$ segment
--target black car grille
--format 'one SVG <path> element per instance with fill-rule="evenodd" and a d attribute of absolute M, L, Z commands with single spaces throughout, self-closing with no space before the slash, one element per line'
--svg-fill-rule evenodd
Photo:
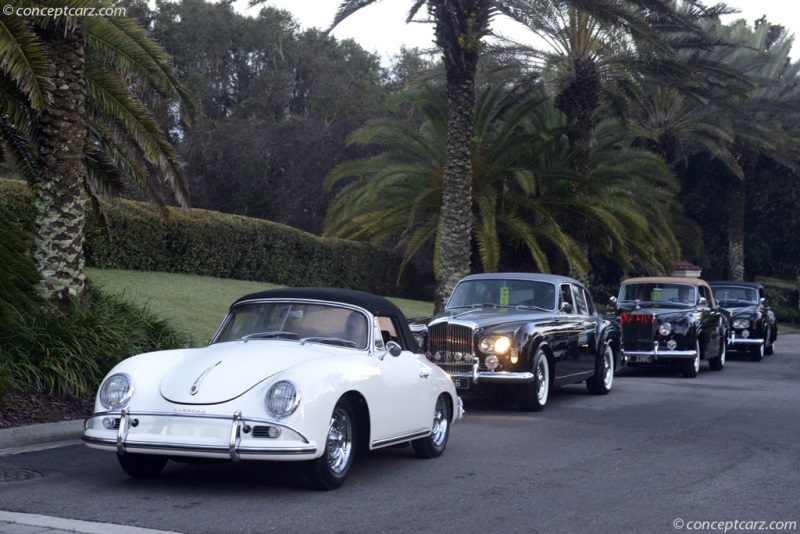
<path fill-rule="evenodd" d="M 653 315 L 645 314 L 638 315 L 628 314 L 621 314 L 622 336 L 622 340 L 623 346 L 626 351 L 649 351 L 653 350 L 655 335 L 655 321 Z"/>
<path fill-rule="evenodd" d="M 431 361 L 449 373 L 472 373 L 471 357 L 475 354 L 473 329 L 467 326 L 444 323 L 439 323 L 428 327 L 428 353 Z"/>

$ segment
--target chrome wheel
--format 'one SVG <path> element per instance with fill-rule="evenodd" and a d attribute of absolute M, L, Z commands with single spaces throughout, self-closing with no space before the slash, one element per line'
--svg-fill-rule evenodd
<path fill-rule="evenodd" d="M 353 439 L 352 424 L 349 413 L 341 407 L 337 407 L 332 416 L 326 444 L 326 456 L 329 468 L 333 474 L 340 475 L 346 471 L 349 466 L 351 457 L 353 450 Z"/>
<path fill-rule="evenodd" d="M 613 385 L 615 360 L 614 350 L 610 344 L 606 344 L 602 354 L 602 358 L 596 365 L 597 369 L 594 375 L 586 381 L 587 390 L 592 394 L 599 395 L 604 395 L 609 393 Z"/>
<path fill-rule="evenodd" d="M 449 422 L 444 404 L 443 398 L 440 396 L 437 400 L 435 410 L 431 438 L 434 445 L 440 447 L 445 443 L 448 435 Z"/>
<path fill-rule="evenodd" d="M 605 388 L 610 390 L 612 386 L 614 377 L 614 358 L 613 349 L 607 345 L 605 351 L 603 361 L 603 383 Z"/>

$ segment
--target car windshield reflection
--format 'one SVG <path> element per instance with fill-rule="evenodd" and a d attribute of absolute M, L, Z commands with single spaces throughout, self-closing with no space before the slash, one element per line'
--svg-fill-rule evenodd
<path fill-rule="evenodd" d="M 721 306 L 742 305 L 753 305 L 758 303 L 758 294 L 756 290 L 752 288 L 748 288 L 731 286 L 713 286 L 714 297 Z"/>
<path fill-rule="evenodd" d="M 214 343 L 268 339 L 298 340 L 304 342 L 323 343 L 352 348 L 365 349 L 367 345 L 368 320 L 365 314 L 345 307 L 315 303 L 279 302 L 258 302 L 240 304 L 231 311 Z"/>
<path fill-rule="evenodd" d="M 666 283 L 641 283 L 639 284 L 626 284 L 621 287 L 618 302 L 634 302 L 638 301 L 640 306 L 645 304 L 653 306 L 668 305 L 695 305 L 697 293 L 695 287 L 688 284 Z"/>

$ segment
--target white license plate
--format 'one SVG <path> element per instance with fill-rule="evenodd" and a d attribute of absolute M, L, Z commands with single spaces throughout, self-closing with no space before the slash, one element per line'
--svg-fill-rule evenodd
<path fill-rule="evenodd" d="M 458 389 L 469 389 L 470 381 L 468 378 L 457 378 L 453 377 L 452 379 L 453 383 L 457 390 Z"/>

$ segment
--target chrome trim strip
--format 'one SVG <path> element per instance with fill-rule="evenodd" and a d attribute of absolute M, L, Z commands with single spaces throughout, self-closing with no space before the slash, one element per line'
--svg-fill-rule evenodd
<path fill-rule="evenodd" d="M 117 437 L 118 441 L 124 441 L 128 432 L 125 428 L 127 425 L 127 417 L 171 417 L 188 418 L 222 420 L 229 421 L 236 415 L 204 414 L 177 412 L 157 412 L 137 411 L 135 412 L 122 409 L 118 412 L 110 411 L 100 412 L 96 412 L 84 421 L 84 430 L 86 430 L 89 420 L 100 417 L 121 417 L 120 426 Z M 241 423 L 260 423 L 272 426 L 277 426 L 297 434 L 304 443 L 310 443 L 310 440 L 302 433 L 291 426 L 267 419 L 251 417 L 243 417 L 239 411 Z"/>
<path fill-rule="evenodd" d="M 408 441 L 419 438 L 425 437 L 431 434 L 431 429 L 427 429 L 423 430 L 417 431 L 380 440 L 372 441 L 372 447 L 374 448 L 387 446 Z"/>
<path fill-rule="evenodd" d="M 764 343 L 766 341 L 762 338 L 737 338 L 729 344 L 729 346 L 742 345 L 756 345 Z"/>
<path fill-rule="evenodd" d="M 140 449 L 164 451 L 206 453 L 228 454 L 229 448 L 225 446 L 191 445 L 193 444 L 178 445 L 154 442 L 133 442 L 126 445 L 132 449 Z M 295 447 L 291 448 L 243 448 L 238 449 L 237 453 L 242 456 L 264 454 L 289 455 L 314 454 L 318 450 L 314 447 Z M 116 440 L 108 438 L 100 438 L 83 436 L 82 440 L 87 443 L 112 447 L 116 446 Z"/>

